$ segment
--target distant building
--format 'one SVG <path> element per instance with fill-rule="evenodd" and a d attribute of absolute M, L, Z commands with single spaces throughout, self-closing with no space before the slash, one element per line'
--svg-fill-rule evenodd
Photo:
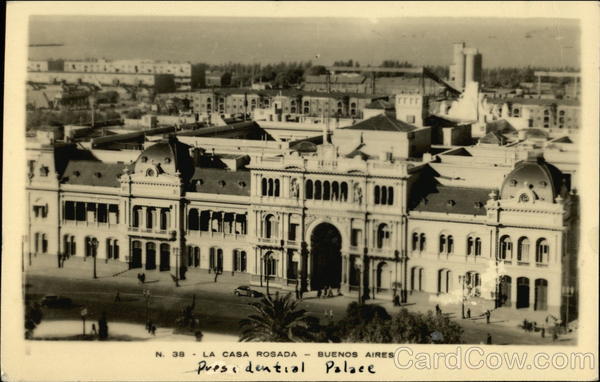
<path fill-rule="evenodd" d="M 482 57 L 476 48 L 466 48 L 464 42 L 453 44 L 453 63 L 449 68 L 450 81 L 458 89 L 464 89 L 467 84 L 473 82 L 481 83 L 482 67 Z"/>
<path fill-rule="evenodd" d="M 173 92 L 176 88 L 174 74 L 141 74 L 119 73 L 76 72 L 68 72 L 29 72 L 27 76 L 27 80 L 33 83 L 54 84 L 58 84 L 63 82 L 69 84 L 80 84 L 84 83 L 117 86 L 147 87 L 158 93 Z"/>
<path fill-rule="evenodd" d="M 189 90 L 203 86 L 204 69 L 203 65 L 196 65 L 186 62 L 157 61 L 147 60 L 109 60 L 100 59 L 96 60 L 73 60 L 61 61 L 57 60 L 37 61 L 29 61 L 28 66 L 28 71 L 53 72 L 82 73 L 109 74 L 119 75 L 119 78 L 125 78 L 121 75 L 126 74 L 137 75 L 172 75 L 174 78 L 175 88 L 181 90 Z"/>
<path fill-rule="evenodd" d="M 375 99 L 385 99 L 385 96 L 353 93 L 328 93 L 291 90 L 260 90 L 229 88 L 221 88 L 208 91 L 177 93 L 160 95 L 158 102 L 165 99 L 172 98 L 182 99 L 196 112 L 203 114 L 219 113 L 228 115 L 243 114 L 249 114 L 258 109 L 269 109 L 274 108 L 275 113 L 284 116 L 296 117 L 300 116 L 309 117 L 338 117 L 362 118 L 362 110 Z"/>
<path fill-rule="evenodd" d="M 229 86 L 231 83 L 231 74 L 226 72 L 216 71 L 211 71 L 207 70 L 205 73 L 205 87 L 210 88 L 216 88 Z"/>

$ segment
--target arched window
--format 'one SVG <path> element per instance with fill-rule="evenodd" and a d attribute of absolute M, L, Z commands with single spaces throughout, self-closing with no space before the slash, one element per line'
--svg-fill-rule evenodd
<path fill-rule="evenodd" d="M 306 187 L 305 194 L 306 199 L 312 199 L 313 197 L 313 184 L 312 180 L 308 180 L 307 179 L 305 189 Z"/>
<path fill-rule="evenodd" d="M 448 235 L 446 239 L 447 241 L 447 252 L 448 254 L 452 254 L 454 249 L 453 242 L 453 237 L 452 235 Z"/>
<path fill-rule="evenodd" d="M 419 239 L 420 239 L 419 244 L 419 249 L 422 253 L 425 250 L 426 246 L 426 237 L 425 233 L 421 233 Z"/>
<path fill-rule="evenodd" d="M 146 211 L 146 228 L 148 229 L 152 229 L 153 227 L 154 208 L 147 208 Z"/>
<path fill-rule="evenodd" d="M 388 248 L 390 245 L 390 231 L 387 224 L 383 223 L 378 226 L 377 233 L 377 247 L 380 248 Z"/>
<path fill-rule="evenodd" d="M 274 182 L 274 195 L 275 197 L 279 197 L 280 195 L 280 183 L 279 179 L 275 179 Z"/>
<path fill-rule="evenodd" d="M 394 192 L 393 187 L 389 186 L 388 188 L 387 203 L 389 205 L 393 205 L 394 203 Z"/>
<path fill-rule="evenodd" d="M 269 215 L 265 218 L 264 225 L 264 237 L 266 238 L 270 238 L 274 237 L 277 233 L 277 222 L 275 216 L 271 215 Z"/>
<path fill-rule="evenodd" d="M 541 310 L 547 310 L 547 301 L 548 285 L 548 281 L 544 279 L 535 279 L 535 299 L 534 310 L 538 311 Z"/>
<path fill-rule="evenodd" d="M 530 243 L 527 237 L 521 237 L 518 242 L 518 246 L 517 261 L 519 262 L 528 263 L 529 261 Z"/>
<path fill-rule="evenodd" d="M 445 253 L 446 249 L 446 236 L 442 234 L 439 238 L 439 253 Z"/>
<path fill-rule="evenodd" d="M 168 220 L 169 210 L 167 209 L 162 208 L 161 210 L 160 208 L 160 230 L 167 230 Z"/>
<path fill-rule="evenodd" d="M 118 259 L 119 257 L 119 247 L 118 240 L 114 239 L 112 245 L 112 251 L 113 259 Z"/>
<path fill-rule="evenodd" d="M 266 178 L 262 178 L 261 184 L 262 186 L 261 190 L 262 190 L 261 194 L 263 195 L 261 196 L 267 196 L 267 180 Z"/>
<path fill-rule="evenodd" d="M 268 196 L 273 196 L 274 192 L 274 186 L 273 179 L 269 178 L 268 181 Z"/>
<path fill-rule="evenodd" d="M 199 230 L 199 219 L 198 210 L 196 209 L 192 209 L 189 211 L 188 220 L 188 229 L 191 230 Z"/>
<path fill-rule="evenodd" d="M 332 183 L 332 200 L 339 200 L 339 183 L 335 181 L 333 182 Z"/>
<path fill-rule="evenodd" d="M 548 264 L 549 260 L 549 247 L 548 242 L 546 239 L 542 238 L 537 241 L 536 248 L 536 264 L 541 264 L 545 265 Z"/>
<path fill-rule="evenodd" d="M 478 236 L 475 240 L 475 256 L 481 256 L 481 240 Z"/>
<path fill-rule="evenodd" d="M 509 236 L 503 236 L 500 240 L 500 245 L 499 260 L 512 260 L 512 243 Z"/>
<path fill-rule="evenodd" d="M 340 196 L 342 201 L 347 201 L 348 197 L 348 186 L 346 182 L 342 182 L 341 184 L 340 191 Z"/>
<path fill-rule="evenodd" d="M 160 262 L 159 267 L 160 271 L 165 271 L 170 269 L 170 245 L 166 243 L 162 243 L 159 248 L 160 254 Z"/>
<path fill-rule="evenodd" d="M 323 186 L 323 200 L 330 200 L 331 197 L 330 192 L 331 191 L 330 186 L 330 182 L 328 181 L 324 181 Z"/>
<path fill-rule="evenodd" d="M 467 256 L 473 255 L 474 249 L 474 238 L 470 236 L 467 239 Z"/>
<path fill-rule="evenodd" d="M 233 251 L 233 267 L 234 271 L 241 272 L 246 272 L 246 252 L 241 250 L 237 249 Z"/>
<path fill-rule="evenodd" d="M 223 252 L 221 248 L 217 247 L 212 247 L 210 248 L 209 257 L 209 268 L 214 271 L 217 272 L 221 272 L 223 268 Z"/>
<path fill-rule="evenodd" d="M 415 231 L 412 235 L 411 246 L 412 251 L 417 251 L 419 248 L 419 234 L 416 232 Z"/>
<path fill-rule="evenodd" d="M 133 209 L 132 226 L 135 227 L 139 227 L 140 225 L 141 215 L 140 217 L 141 212 L 141 208 L 137 206 L 136 205 Z"/>
<path fill-rule="evenodd" d="M 268 276 L 276 276 L 277 274 L 277 260 L 270 251 L 265 257 L 264 260 L 265 275 Z"/>
<path fill-rule="evenodd" d="M 378 205 L 379 203 L 380 205 L 380 188 L 377 184 L 374 188 L 374 204 Z"/>
<path fill-rule="evenodd" d="M 321 200 L 322 194 L 321 183 L 322 182 L 318 180 L 316 181 L 315 182 L 315 187 L 314 198 L 317 200 Z"/>

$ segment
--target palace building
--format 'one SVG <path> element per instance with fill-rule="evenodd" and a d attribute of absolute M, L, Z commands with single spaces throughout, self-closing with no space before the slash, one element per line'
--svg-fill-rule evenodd
<path fill-rule="evenodd" d="M 90 258 L 122 264 L 124 269 L 139 268 L 155 272 L 170 272 L 176 280 L 193 280 L 199 272 L 247 273 L 250 283 L 310 291 L 327 287 L 338 288 L 345 294 L 361 294 L 364 298 L 389 299 L 395 294 L 430 293 L 436 295 L 459 293 L 514 308 L 544 311 L 558 316 L 566 310 L 565 290 L 576 288 L 577 240 L 577 199 L 572 174 L 564 173 L 537 153 L 520 146 L 483 143 L 440 150 L 431 148 L 431 130 L 380 114 L 348 127 L 323 132 L 322 145 L 309 140 L 260 150 L 250 139 L 171 135 L 162 140 L 144 143 L 144 150 L 128 150 L 127 156 L 115 151 L 86 148 L 79 144 L 62 142 L 40 135 L 28 143 L 28 249 L 29 253 Z M 229 150 L 214 149 L 229 145 Z"/>

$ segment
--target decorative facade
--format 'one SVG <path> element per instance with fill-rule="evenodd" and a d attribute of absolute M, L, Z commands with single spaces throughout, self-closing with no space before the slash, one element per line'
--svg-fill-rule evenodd
<path fill-rule="evenodd" d="M 522 160 L 516 157 L 468 158 L 478 153 L 428 156 L 421 161 L 404 159 L 394 154 L 378 157 L 360 155 L 365 145 L 361 140 L 353 151 L 330 144 L 327 135 L 315 154 L 286 150 L 277 155 L 254 154 L 247 165 L 228 169 L 215 153 L 201 153 L 173 137 L 147 147 L 132 164 L 100 162 L 91 152 L 61 143 L 29 147 L 29 201 L 29 253 L 89 257 L 108 262 L 121 262 L 124 267 L 169 272 L 178 280 L 193 279 L 196 272 L 218 272 L 247 273 L 252 283 L 309 291 L 331 287 L 345 293 L 360 293 L 366 298 L 390 298 L 396 294 L 419 293 L 448 294 L 467 289 L 470 295 L 496 302 L 496 306 L 542 310 L 558 316 L 565 305 L 561 291 L 566 287 L 575 287 L 576 248 L 574 235 L 575 199 L 559 170 L 539 158 Z"/>

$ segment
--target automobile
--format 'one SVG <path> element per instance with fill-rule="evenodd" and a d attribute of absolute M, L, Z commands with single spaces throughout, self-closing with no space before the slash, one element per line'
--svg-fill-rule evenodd
<path fill-rule="evenodd" d="M 55 295 L 45 295 L 40 301 L 40 305 L 44 307 L 53 308 L 62 308 L 71 307 L 73 304 L 71 299 L 67 297 Z"/>
<path fill-rule="evenodd" d="M 261 297 L 263 294 L 260 292 L 252 289 L 248 286 L 240 286 L 235 289 L 233 293 L 237 296 L 257 297 Z"/>

